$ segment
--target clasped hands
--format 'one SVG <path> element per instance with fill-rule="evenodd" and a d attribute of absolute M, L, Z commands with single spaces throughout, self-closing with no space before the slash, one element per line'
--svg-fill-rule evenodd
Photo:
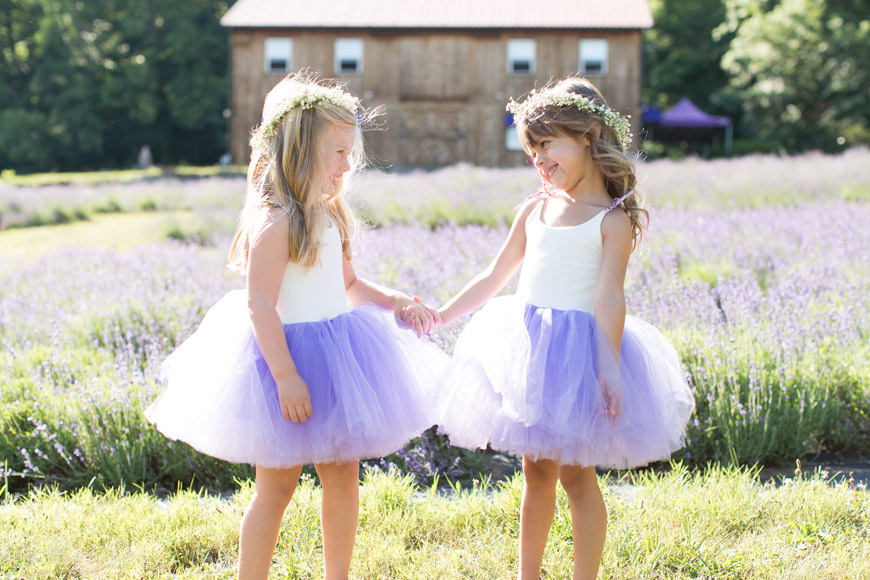
<path fill-rule="evenodd" d="M 418 337 L 428 333 L 443 325 L 442 316 L 438 310 L 425 304 L 419 297 L 415 296 L 412 298 L 403 296 L 396 299 L 394 310 L 394 315 L 417 332 Z"/>

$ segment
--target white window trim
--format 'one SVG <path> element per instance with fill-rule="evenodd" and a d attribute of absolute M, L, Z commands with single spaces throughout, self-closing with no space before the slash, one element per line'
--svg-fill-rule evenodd
<path fill-rule="evenodd" d="M 284 37 L 268 37 L 264 43 L 264 71 L 268 74 L 287 74 L 293 70 L 293 39 Z M 271 61 L 273 56 L 285 56 L 287 64 L 286 69 L 282 71 L 273 70 L 271 67 Z M 279 41 L 283 44 L 286 43 L 287 49 L 287 53 L 283 55 L 274 54 L 275 48 L 270 52 L 269 45 L 275 46 L 275 41 Z"/>
<path fill-rule="evenodd" d="M 364 52 L 365 54 L 364 42 L 362 38 L 336 38 L 334 45 L 334 70 L 336 75 L 362 75 L 364 68 Z M 341 67 L 341 60 L 349 60 L 349 57 L 355 59 L 357 63 L 357 67 L 355 71 L 351 72 L 343 71 Z M 342 46 L 352 52 L 344 53 Z"/>
<path fill-rule="evenodd" d="M 512 76 L 531 76 L 536 74 L 537 62 L 537 44 L 535 39 L 519 38 L 508 40 L 506 49 L 507 73 Z M 516 71 L 513 64 L 519 60 L 528 60 L 523 57 L 528 57 L 530 67 L 528 71 Z M 531 54 L 528 54 L 528 47 L 531 47 Z"/>
<path fill-rule="evenodd" d="M 578 45 L 578 53 L 579 69 L 584 76 L 589 76 L 604 77 L 608 75 L 609 67 L 609 43 L 607 39 L 602 39 L 598 38 L 592 39 L 587 39 L 581 40 Z M 583 49 L 584 43 L 603 43 L 604 51 L 602 62 L 602 67 L 600 72 L 589 73 L 586 69 L 586 58 L 584 58 Z"/>
<path fill-rule="evenodd" d="M 523 152 L 524 150 L 515 126 L 506 127 L 505 140 L 505 146 L 508 151 L 514 151 Z"/>

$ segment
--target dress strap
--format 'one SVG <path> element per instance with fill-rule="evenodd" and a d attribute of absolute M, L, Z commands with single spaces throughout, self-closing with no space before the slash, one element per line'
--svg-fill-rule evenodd
<path fill-rule="evenodd" d="M 540 199 L 546 199 L 553 196 L 553 194 L 545 190 L 540 190 L 536 192 L 529 195 L 521 201 L 518 205 L 513 208 L 513 211 L 517 211 L 530 200 L 535 198 Z"/>
<path fill-rule="evenodd" d="M 269 200 L 263 200 L 258 206 L 259 208 L 270 209 L 285 209 L 285 206 L 283 204 Z"/>
<path fill-rule="evenodd" d="M 624 200 L 635 193 L 633 189 L 626 194 L 619 198 L 615 198 L 610 206 L 605 210 L 605 214 L 610 212 L 618 206 L 623 204 Z"/>

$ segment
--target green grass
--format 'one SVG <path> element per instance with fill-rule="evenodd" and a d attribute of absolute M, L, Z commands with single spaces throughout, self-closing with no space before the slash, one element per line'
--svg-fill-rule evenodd
<path fill-rule="evenodd" d="M 223 464 L 196 454 L 181 444 L 168 443 L 153 429 L 143 431 L 142 403 L 149 393 L 133 389 L 134 405 L 121 411 L 113 397 L 119 385 L 142 385 L 124 375 L 140 373 L 150 352 L 144 348 L 133 368 L 116 368 L 114 355 L 130 341 L 110 342 L 125 333 L 164 336 L 171 342 L 178 333 L 179 315 L 192 308 L 174 303 L 152 312 L 145 303 L 85 312 L 65 331 L 63 344 L 38 343 L 0 353 L 0 422 L 6 427 L 0 435 L 0 468 L 11 469 L 19 447 L 43 450 L 46 478 L 0 481 L 0 580 L 23 578 L 232 578 L 239 520 L 252 492 L 249 467 Z M 665 474 L 640 473 L 604 488 L 611 520 L 600 579 L 755 578 L 870 578 L 870 504 L 866 491 L 826 482 L 821 475 L 793 478 L 780 487 L 760 486 L 752 469 L 715 468 L 691 472 L 680 466 Z M 370 476 L 363 484 L 361 522 L 352 576 L 361 579 L 400 578 L 513 578 L 517 560 L 516 533 L 521 484 L 518 478 L 496 488 L 470 489 L 444 497 L 435 487 L 423 492 L 397 476 Z M 75 223 L 0 231 L 0 262 L 10 265 L 52 255 L 72 244 L 122 251 L 168 238 L 198 239 L 227 226 L 204 225 L 216 216 L 199 210 L 171 210 L 158 198 L 144 211 L 89 215 Z M 702 346 L 705 339 L 694 326 L 675 329 L 672 338 L 695 375 L 734 376 L 736 383 L 717 378 L 713 401 L 722 416 L 736 416 L 728 396 L 749 383 L 751 372 L 764 384 L 778 384 L 776 352 L 755 353 L 751 334 L 739 335 L 727 358 Z M 818 360 L 787 380 L 789 390 L 808 392 L 808 408 L 840 422 L 848 410 L 834 401 L 851 402 L 866 426 L 866 364 L 870 353 L 865 345 L 841 356 L 820 351 Z M 318 518 L 320 489 L 306 481 L 286 513 L 272 578 L 321 578 Z M 374 217 L 389 221 L 477 223 L 485 214 L 468 203 L 454 206 L 437 197 L 419 207 L 388 204 Z M 561 494 L 544 568 L 544 578 L 570 578 L 571 539 L 566 499 Z M 155 478 L 158 471 L 167 480 L 198 484 L 207 481 L 220 488 L 233 486 L 234 477 L 244 481 L 229 499 L 182 491 L 163 501 L 130 485 L 132 481 L 149 490 L 160 485 Z M 753 446 L 767 454 L 768 432 L 744 433 L 736 422 L 716 436 L 726 451 L 706 454 L 727 463 L 735 449 Z M 732 259 L 706 262 L 686 260 L 678 275 L 712 285 L 736 269 Z M 797 417 L 788 435 L 797 447 L 779 448 L 776 456 L 788 460 L 803 454 L 802 430 L 813 427 Z M 866 186 L 843 186 L 842 198 L 860 203 L 868 198 Z M 80 444 L 89 463 L 77 464 L 70 453 Z M 778 399 L 768 405 L 781 416 L 789 407 Z M 66 492 L 52 491 L 51 482 L 60 482 Z M 753 359 L 763 362 L 755 372 L 749 364 Z M 32 485 L 43 489 L 16 495 Z M 819 400 L 828 404 L 824 413 L 818 412 Z M 53 442 L 66 448 L 55 454 Z"/>
<path fill-rule="evenodd" d="M 822 474 L 798 474 L 777 486 L 759 484 L 756 471 L 749 468 L 714 468 L 692 473 L 678 463 L 667 473 L 640 472 L 618 480 L 601 478 L 609 515 L 609 529 L 599 579 L 774 579 L 867 578 L 870 573 L 870 494 L 846 482 L 833 484 Z M 72 579 L 150 578 L 213 579 L 234 577 L 239 521 L 253 491 L 249 482 L 225 499 L 183 490 L 163 500 L 146 493 L 96 492 L 89 489 L 64 494 L 46 489 L 0 503 L 0 526 L 5 540 L 0 545 L 0 578 Z M 360 523 L 351 575 L 359 579 L 508 579 L 514 577 L 517 563 L 517 530 L 522 484 L 520 476 L 495 486 L 483 485 L 445 495 L 433 490 L 421 492 L 404 476 L 367 473 L 361 489 Z M 308 479 L 302 483 L 284 517 L 271 579 L 322 579 L 319 517 L 320 489 Z M 544 579 L 559 579 L 571 577 L 571 528 L 566 497 L 560 488 L 557 511 L 543 566 Z"/>
<path fill-rule="evenodd" d="M 841 191 L 842 198 L 847 201 L 854 202 L 865 201 L 870 200 L 870 184 L 851 184 L 843 187 Z"/>
<path fill-rule="evenodd" d="M 0 231 L 0 259 L 20 260 L 35 259 L 55 252 L 73 244 L 78 246 L 108 248 L 122 251 L 144 243 L 164 241 L 168 237 L 181 235 L 176 232 L 189 232 L 196 219 L 195 213 L 185 210 L 164 212 L 144 212 L 94 215 L 87 221 L 76 222 L 36 228 L 19 228 Z"/>
<path fill-rule="evenodd" d="M 221 175 L 246 175 L 247 166 L 234 165 L 225 167 L 217 166 L 192 166 L 160 167 L 154 166 L 144 169 L 109 170 L 85 172 L 58 172 L 17 175 L 13 170 L 5 170 L 0 177 L 0 184 L 19 186 L 39 186 L 64 184 L 87 185 L 95 185 L 107 183 L 127 183 L 147 179 L 153 179 L 163 177 L 177 177 L 188 178 L 205 177 Z"/>

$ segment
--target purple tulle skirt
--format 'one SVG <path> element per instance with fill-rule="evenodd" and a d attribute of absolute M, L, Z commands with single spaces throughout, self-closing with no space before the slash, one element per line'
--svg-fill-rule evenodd
<path fill-rule="evenodd" d="M 146 411 L 147 418 L 169 438 L 184 441 L 203 453 L 232 462 L 256 464 L 273 468 L 378 457 L 392 453 L 435 423 L 431 390 L 434 378 L 443 370 L 449 359 L 440 350 L 418 339 L 411 330 L 400 328 L 393 316 L 372 305 L 364 305 L 328 320 L 283 325 L 287 343 L 298 371 L 310 389 L 313 414 L 305 423 L 294 423 L 281 417 L 276 385 L 256 343 L 247 314 L 245 291 L 230 292 L 209 311 L 196 332 L 169 356 L 161 367 L 162 394 Z"/>
<path fill-rule="evenodd" d="M 670 458 L 671 453 L 683 446 L 685 426 L 695 405 L 675 350 L 653 326 L 627 315 L 619 357 L 591 314 L 577 310 L 564 311 L 530 306 L 514 295 L 493 299 L 471 319 L 456 345 L 452 362 L 438 382 L 442 390 L 438 422 L 452 444 L 472 449 L 490 445 L 493 449 L 525 455 L 534 460 L 551 459 L 563 464 L 627 469 Z M 621 402 L 622 412 L 615 426 L 607 416 L 601 380 Z"/>

